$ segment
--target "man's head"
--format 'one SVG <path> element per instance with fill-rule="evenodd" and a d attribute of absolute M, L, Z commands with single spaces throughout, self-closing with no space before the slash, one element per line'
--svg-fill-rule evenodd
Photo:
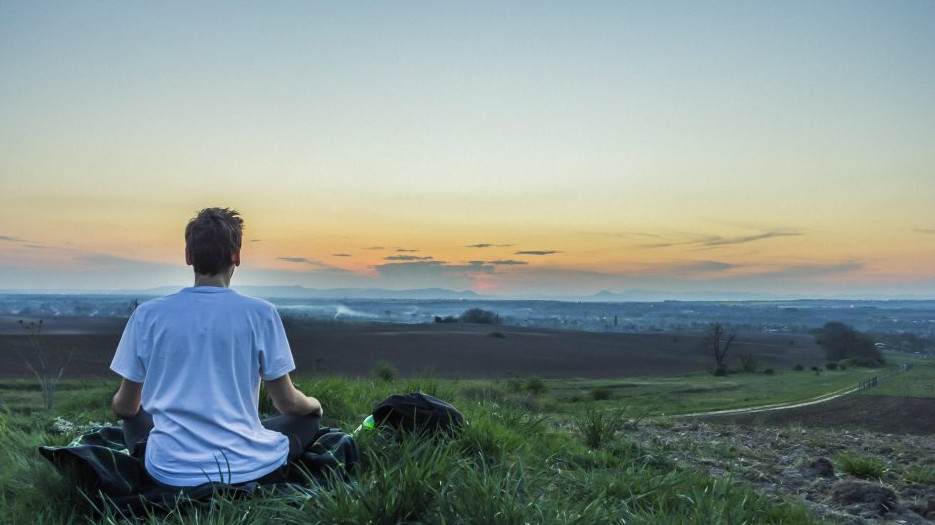
<path fill-rule="evenodd" d="M 228 208 L 207 208 L 200 211 L 187 225 L 185 231 L 186 253 L 186 262 L 194 267 L 195 273 L 205 275 L 217 275 L 239 264 L 242 239 L 243 221 L 238 212 Z"/>

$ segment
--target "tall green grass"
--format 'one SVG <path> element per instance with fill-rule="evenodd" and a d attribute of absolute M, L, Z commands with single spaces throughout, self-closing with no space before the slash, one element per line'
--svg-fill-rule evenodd
<path fill-rule="evenodd" d="M 390 524 L 413 523 L 448 524 L 626 524 L 739 523 L 802 524 L 817 523 L 800 507 L 777 502 L 727 478 L 713 479 L 669 461 L 666 451 L 648 443 L 635 442 L 619 431 L 624 415 L 592 402 L 577 403 L 571 412 L 559 412 L 552 394 L 536 395 L 527 391 L 514 392 L 498 381 L 445 381 L 432 378 L 386 381 L 309 378 L 298 381 L 301 388 L 321 399 L 326 411 L 323 424 L 354 429 L 375 404 L 392 393 L 420 390 L 450 401 L 462 411 L 469 423 L 455 438 L 444 440 L 413 439 L 385 440 L 377 432 L 358 435 L 361 457 L 355 483 L 313 488 L 312 494 L 289 497 L 262 495 L 242 500 L 221 496 L 209 504 L 182 506 L 168 513 L 151 513 L 132 520 L 108 510 L 96 514 L 75 490 L 36 451 L 37 445 L 66 443 L 72 435 L 51 435 L 45 430 L 53 417 L 62 416 L 81 425 L 110 417 L 106 407 L 114 382 L 73 382 L 65 385 L 69 394 L 54 411 L 28 411 L 29 398 L 20 396 L 14 388 L 0 390 L 0 523 L 37 524 L 144 523 L 154 525 L 187 524 Z M 603 426 L 598 438 L 589 437 L 589 427 Z M 582 420 L 577 427 L 567 422 L 577 414 Z"/>

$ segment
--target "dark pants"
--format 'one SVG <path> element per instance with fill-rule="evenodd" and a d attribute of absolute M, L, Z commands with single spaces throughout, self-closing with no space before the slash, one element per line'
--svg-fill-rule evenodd
<path fill-rule="evenodd" d="M 320 416 L 316 414 L 300 416 L 279 415 L 260 421 L 266 429 L 277 431 L 285 435 L 289 441 L 289 449 L 288 460 L 292 461 L 302 453 L 313 441 L 320 427 Z M 141 407 L 138 413 L 131 418 L 124 420 L 122 426 L 125 442 L 131 455 L 143 461 L 146 441 L 153 427 L 152 416 Z M 266 479 L 272 477 L 277 478 L 286 474 L 279 469 L 264 477 L 259 481 L 275 481 L 278 479 Z"/>

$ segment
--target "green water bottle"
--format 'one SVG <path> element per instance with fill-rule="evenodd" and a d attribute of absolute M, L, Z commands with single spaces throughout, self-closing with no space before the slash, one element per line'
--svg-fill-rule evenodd
<path fill-rule="evenodd" d="M 373 430 L 375 427 L 375 421 L 372 415 L 368 415 L 364 420 L 360 426 L 358 426 L 354 433 L 359 433 L 362 429 L 367 430 Z"/>

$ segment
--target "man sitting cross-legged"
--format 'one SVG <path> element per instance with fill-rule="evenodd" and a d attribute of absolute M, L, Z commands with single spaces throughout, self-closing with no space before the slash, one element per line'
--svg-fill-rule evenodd
<path fill-rule="evenodd" d="M 292 353 L 280 318 L 272 303 L 241 295 L 228 287 L 235 268 L 240 265 L 243 222 L 237 211 L 224 208 L 207 208 L 191 219 L 185 230 L 185 262 L 194 267 L 194 286 L 168 296 L 145 302 L 134 311 L 124 331 L 110 368 L 124 378 L 111 404 L 116 415 L 123 419 L 126 444 L 137 454 L 143 454 L 146 470 L 157 483 L 174 487 L 188 487 L 210 482 L 237 484 L 253 481 L 272 482 L 286 479 L 289 460 L 299 455 L 317 434 L 322 410 L 319 401 L 296 390 L 288 374 L 295 369 Z M 280 415 L 261 421 L 257 412 L 261 379 Z"/>

